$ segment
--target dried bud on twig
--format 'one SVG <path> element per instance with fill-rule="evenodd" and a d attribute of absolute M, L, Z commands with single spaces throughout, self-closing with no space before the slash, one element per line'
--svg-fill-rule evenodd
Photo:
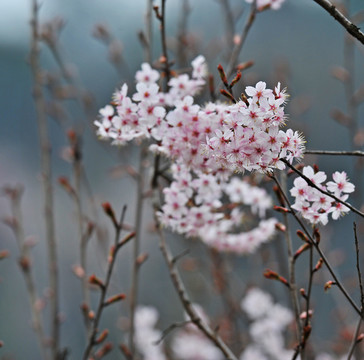
<path fill-rule="evenodd" d="M 144 254 L 140 254 L 137 258 L 136 260 L 137 266 L 141 266 L 148 258 L 149 255 L 146 253 L 142 253 Z"/>
<path fill-rule="evenodd" d="M 282 282 L 285 286 L 290 287 L 290 286 L 288 282 L 285 278 L 281 276 L 277 273 L 269 269 L 267 269 L 263 274 L 264 277 L 268 279 L 271 279 L 276 280 Z"/>
<path fill-rule="evenodd" d="M 236 68 L 238 69 L 236 70 L 243 71 L 253 66 L 254 65 L 254 61 L 249 61 L 242 63 L 238 64 Z"/>
<path fill-rule="evenodd" d="M 321 257 L 317 262 L 314 269 L 313 270 L 314 272 L 318 271 L 322 266 L 323 264 L 323 260 Z"/>
<path fill-rule="evenodd" d="M 110 203 L 108 202 L 106 202 L 102 204 L 104 211 L 111 219 L 115 227 L 117 228 L 119 225 L 116 219 L 114 211 Z"/>
<path fill-rule="evenodd" d="M 282 232 L 286 232 L 287 228 L 286 227 L 284 224 L 278 222 L 278 223 L 275 224 L 275 228 L 280 231 Z"/>
<path fill-rule="evenodd" d="M 130 360 L 134 359 L 133 358 L 132 354 L 128 347 L 124 344 L 120 344 L 119 347 L 120 350 L 126 358 L 126 359 Z"/>
<path fill-rule="evenodd" d="M 311 243 L 310 242 L 308 238 L 301 230 L 297 230 L 296 233 L 299 238 L 303 241 L 307 243 Z"/>
<path fill-rule="evenodd" d="M 294 260 L 295 260 L 305 251 L 311 248 L 311 244 L 307 243 L 304 244 L 298 249 L 294 255 Z"/>
<path fill-rule="evenodd" d="M 126 295 L 121 293 L 122 294 L 118 294 L 113 296 L 109 298 L 105 301 L 104 306 L 107 306 L 119 301 L 124 300 L 126 297 Z"/>
<path fill-rule="evenodd" d="M 105 340 L 109 333 L 109 330 L 107 329 L 105 329 L 99 336 L 95 341 L 96 344 L 100 344 Z"/>
<path fill-rule="evenodd" d="M 224 85 L 224 86 L 228 88 L 229 86 L 225 72 L 221 64 L 219 64 L 217 68 L 218 71 L 221 79 Z"/>
<path fill-rule="evenodd" d="M 331 280 L 329 281 L 327 281 L 324 286 L 324 290 L 326 291 L 332 287 L 332 285 L 336 285 L 336 282 L 335 282 Z"/>
<path fill-rule="evenodd" d="M 236 75 L 233 80 L 232 80 L 230 84 L 230 88 L 231 88 L 241 79 L 242 75 L 240 71 L 238 71 Z"/>
<path fill-rule="evenodd" d="M 226 97 L 234 103 L 236 102 L 235 98 L 234 97 L 231 93 L 224 89 L 220 89 L 220 93 L 224 96 Z"/>
<path fill-rule="evenodd" d="M 96 352 L 95 357 L 96 359 L 100 359 L 106 355 L 110 352 L 111 352 L 113 348 L 113 344 L 110 342 L 108 342 L 100 349 Z"/>
<path fill-rule="evenodd" d="M 10 256 L 10 252 L 7 250 L 3 250 L 1 251 L 0 252 L 0 260 L 4 259 Z"/>
<path fill-rule="evenodd" d="M 96 285 L 103 289 L 105 285 L 104 284 L 101 279 L 100 279 L 94 274 L 89 277 L 89 283 L 92 284 Z"/>
<path fill-rule="evenodd" d="M 273 209 L 278 212 L 285 213 L 289 213 L 292 212 L 288 209 L 284 207 L 278 206 L 274 206 Z"/>

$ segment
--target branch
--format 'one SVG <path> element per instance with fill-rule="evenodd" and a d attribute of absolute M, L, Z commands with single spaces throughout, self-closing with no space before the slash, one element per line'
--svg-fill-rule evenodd
<path fill-rule="evenodd" d="M 178 270 L 175 265 L 173 258 L 167 246 L 164 235 L 158 224 L 157 224 L 160 237 L 160 248 L 167 264 L 169 271 L 170 276 L 183 306 L 185 310 L 194 324 L 219 348 L 228 360 L 237 360 L 236 356 L 232 352 L 218 335 L 210 328 L 208 324 L 203 321 L 199 316 L 195 310 L 187 293 Z"/>
<path fill-rule="evenodd" d="M 341 24 L 352 36 L 358 40 L 363 44 L 364 44 L 364 33 L 360 31 L 360 29 L 342 14 L 329 0 L 314 0 L 315 2 L 323 8 Z"/>
<path fill-rule="evenodd" d="M 90 354 L 94 346 L 100 342 L 96 337 L 99 330 L 98 328 L 102 313 L 105 307 L 106 307 L 112 303 L 123 299 L 124 295 L 122 294 L 114 296 L 105 301 L 106 296 L 118 251 L 135 236 L 134 232 L 127 235 L 121 240 L 119 241 L 126 210 L 126 206 L 123 207 L 119 222 L 115 221 L 115 217 L 113 215 L 113 211 L 110 206 L 108 207 L 103 206 L 105 211 L 113 221 L 115 230 L 114 246 L 111 248 L 109 261 L 106 276 L 103 282 L 94 276 L 89 277 L 91 281 L 99 286 L 101 292 L 95 317 L 93 321 L 87 346 L 82 358 L 84 360 L 88 360 Z M 100 336 L 104 333 L 104 331 Z"/>
<path fill-rule="evenodd" d="M 59 354 L 59 339 L 60 335 L 59 322 L 59 287 L 57 253 L 57 247 L 55 233 L 53 196 L 52 184 L 51 153 L 51 147 L 48 132 L 48 128 L 46 110 L 46 103 L 42 87 L 42 76 L 39 61 L 39 33 L 38 14 L 39 6 L 36 0 L 32 0 L 32 11 L 31 28 L 32 32 L 31 41 L 30 64 L 34 81 L 34 85 L 33 94 L 37 116 L 40 146 L 41 150 L 41 167 L 44 198 L 44 203 L 43 207 L 45 222 L 48 253 L 49 281 L 49 287 L 52 295 L 50 301 L 50 308 L 52 320 L 51 330 L 52 332 L 52 343 L 51 347 L 53 359 L 57 359 Z"/>
<path fill-rule="evenodd" d="M 11 201 L 12 215 L 13 220 L 11 224 L 11 228 L 14 232 L 15 237 L 19 247 L 20 255 L 19 261 L 18 263 L 24 277 L 31 307 L 32 325 L 38 341 L 43 359 L 48 359 L 48 355 L 46 347 L 45 337 L 41 312 L 38 305 L 37 306 L 38 299 L 32 267 L 32 263 L 28 244 L 26 244 L 25 234 L 23 224 L 23 217 L 20 204 L 23 191 L 23 187 L 19 186 L 12 188 L 8 187 L 4 188 L 4 191 Z"/>
<path fill-rule="evenodd" d="M 342 156 L 364 156 L 364 152 L 362 151 L 335 151 L 317 150 L 305 150 L 305 154 L 312 154 L 323 155 Z"/>

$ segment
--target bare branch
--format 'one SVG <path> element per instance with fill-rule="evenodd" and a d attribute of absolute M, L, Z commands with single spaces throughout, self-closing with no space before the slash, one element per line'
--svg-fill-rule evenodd
<path fill-rule="evenodd" d="M 305 154 L 327 155 L 338 156 L 357 156 L 361 157 L 364 156 L 364 152 L 362 151 L 335 151 L 317 150 L 305 150 Z"/>
<path fill-rule="evenodd" d="M 328 0 L 314 0 L 315 2 L 323 8 L 341 24 L 352 36 L 358 40 L 363 44 L 364 44 L 364 33 L 354 24 L 348 19 Z"/>
<path fill-rule="evenodd" d="M 158 229 L 160 236 L 160 248 L 168 266 L 168 269 L 174 286 L 178 294 L 184 308 L 193 323 L 216 345 L 222 352 L 228 360 L 237 360 L 237 358 L 218 335 L 209 327 L 209 325 L 202 320 L 194 308 L 188 295 L 178 270 L 173 262 L 173 257 L 170 252 L 167 246 L 164 235 L 162 231 L 158 225 Z"/>

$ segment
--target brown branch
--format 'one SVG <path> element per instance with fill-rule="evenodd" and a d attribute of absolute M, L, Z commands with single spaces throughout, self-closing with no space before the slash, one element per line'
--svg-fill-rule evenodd
<path fill-rule="evenodd" d="M 359 249 L 359 245 L 357 235 L 356 223 L 354 222 L 353 226 L 354 232 L 355 241 L 356 257 L 356 265 L 360 290 L 361 302 L 361 308 L 363 312 L 364 310 L 364 294 L 362 277 L 360 268 Z"/>
<path fill-rule="evenodd" d="M 287 247 L 288 256 L 289 274 L 289 287 L 290 295 L 293 306 L 295 317 L 297 335 L 297 342 L 301 341 L 300 340 L 300 335 L 302 332 L 302 328 L 300 318 L 300 307 L 298 298 L 297 293 L 297 288 L 295 276 L 295 261 L 293 251 L 292 239 L 291 238 L 289 228 L 288 214 L 284 213 L 284 223 L 286 228 L 285 235 Z M 272 177 L 278 187 L 278 189 L 284 197 L 284 192 L 281 184 L 279 183 L 277 178 L 273 175 Z"/>
<path fill-rule="evenodd" d="M 302 178 L 312 187 L 316 189 L 322 193 L 328 196 L 347 207 L 354 212 L 362 217 L 364 217 L 364 213 L 363 213 L 348 203 L 340 199 L 334 195 L 324 190 L 319 187 L 300 171 L 298 170 L 285 159 L 281 159 L 287 166 Z"/>
<path fill-rule="evenodd" d="M 338 156 L 357 156 L 361 157 L 364 156 L 364 152 L 362 151 L 335 151 L 317 150 L 305 150 L 305 154 L 327 155 Z"/>
<path fill-rule="evenodd" d="M 59 352 L 59 339 L 60 335 L 59 322 L 59 285 L 58 274 L 57 247 L 55 234 L 54 213 L 52 182 L 51 155 L 51 147 L 48 132 L 48 128 L 46 110 L 46 104 L 42 87 L 42 76 L 39 61 L 39 33 L 38 14 L 39 6 L 36 0 L 32 0 L 32 11 L 31 28 L 32 32 L 31 41 L 30 62 L 34 83 L 33 95 L 36 109 L 38 124 L 39 137 L 41 152 L 41 166 L 44 197 L 44 214 L 46 230 L 46 235 L 48 251 L 49 281 L 49 286 L 51 294 L 50 305 L 52 321 L 51 329 L 52 335 L 52 342 L 51 347 L 53 359 L 57 359 Z"/>
<path fill-rule="evenodd" d="M 105 307 L 107 307 L 112 302 L 105 301 L 116 259 L 118 251 L 126 244 L 136 236 L 134 232 L 127 234 L 123 239 L 119 241 L 120 235 L 122 230 L 122 226 L 125 216 L 126 210 L 126 206 L 124 206 L 121 214 L 119 222 L 114 222 L 113 220 L 115 231 L 114 245 L 111 251 L 106 274 L 105 280 L 101 283 L 98 279 L 92 281 L 98 283 L 101 292 L 97 309 L 95 317 L 93 321 L 89 337 L 87 346 L 82 358 L 84 360 L 88 360 L 94 346 L 98 344 L 96 337 L 99 331 L 98 328 L 102 313 Z M 117 299 L 121 300 L 122 296 Z M 106 214 L 110 216 L 110 212 Z M 95 279 L 94 275 L 92 278 Z"/>
<path fill-rule="evenodd" d="M 135 237 L 133 253 L 132 278 L 132 283 L 130 305 L 130 322 L 129 345 L 130 351 L 134 359 L 135 349 L 134 338 L 135 326 L 134 321 L 136 308 L 137 304 L 139 275 L 139 267 L 138 259 L 140 248 L 140 244 L 142 224 L 143 197 L 144 189 L 144 164 L 146 153 L 146 148 L 143 144 L 140 149 L 139 164 L 139 168 L 137 180 L 137 192 L 135 222 L 136 235 Z"/>
<path fill-rule="evenodd" d="M 32 269 L 32 262 L 28 245 L 25 240 L 25 235 L 23 223 L 23 217 L 20 204 L 23 191 L 23 187 L 19 186 L 13 188 L 8 187 L 3 190 L 10 198 L 12 212 L 13 222 L 11 227 L 13 231 L 20 251 L 19 266 L 22 272 L 25 281 L 30 303 L 31 309 L 32 323 L 42 355 L 42 359 L 49 359 L 46 347 L 45 337 L 42 318 L 41 311 L 37 305 L 38 301 L 38 297 L 36 289 L 34 275 Z"/>
<path fill-rule="evenodd" d="M 352 36 L 358 40 L 363 44 L 364 44 L 364 33 L 354 24 L 348 19 L 328 0 L 314 0 L 315 2 L 323 8 L 343 26 Z"/>
<path fill-rule="evenodd" d="M 160 237 L 160 248 L 167 264 L 170 276 L 183 306 L 186 312 L 189 316 L 192 322 L 219 348 L 228 360 L 237 360 L 237 358 L 223 341 L 218 334 L 215 333 L 209 326 L 209 325 L 202 320 L 194 308 L 188 295 L 178 270 L 176 267 L 172 254 L 167 246 L 163 232 L 157 224 Z"/>

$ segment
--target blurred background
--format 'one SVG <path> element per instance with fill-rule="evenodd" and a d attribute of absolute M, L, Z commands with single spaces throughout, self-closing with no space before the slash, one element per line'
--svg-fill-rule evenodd
<path fill-rule="evenodd" d="M 41 23 L 64 24 L 57 41 L 60 58 L 86 105 L 86 112 L 73 96 L 59 89 L 61 72 L 53 53 L 44 43 L 41 47 L 40 59 L 47 85 L 46 93 L 50 104 L 49 131 L 52 145 L 53 179 L 55 198 L 56 227 L 60 266 L 62 329 L 61 344 L 70 349 L 70 359 L 79 359 L 85 347 L 83 320 L 80 310 L 81 282 L 72 272 L 73 266 L 79 264 L 79 248 L 74 203 L 57 182 L 60 176 L 72 177 L 72 167 L 68 160 L 69 143 L 66 132 L 71 129 L 82 134 L 82 159 L 93 196 L 102 235 L 92 237 L 88 249 L 89 271 L 104 276 L 108 247 L 113 235 L 113 230 L 99 205 L 109 200 L 118 214 L 127 203 L 126 221 L 133 225 L 136 203 L 136 184 L 126 165 L 137 167 L 138 150 L 132 146 L 116 148 L 97 140 L 93 123 L 98 115 L 98 109 L 109 103 L 112 94 L 124 81 L 133 86 L 133 76 L 146 58 L 138 34 L 145 29 L 146 0 L 127 1 L 123 0 L 43 0 L 39 13 Z M 287 0 L 279 11 L 268 10 L 258 14 L 239 57 L 239 62 L 254 60 L 254 66 L 243 75 L 244 85 L 254 85 L 258 80 L 266 81 L 271 89 L 279 80 L 286 88 L 291 97 L 287 108 L 289 126 L 304 133 L 308 149 L 341 150 L 361 149 L 364 143 L 363 108 L 360 104 L 364 91 L 359 89 L 364 83 L 364 46 L 349 41 L 341 26 L 312 0 Z M 2 0 L 0 4 L 0 119 L 0 186 L 21 184 L 25 187 L 22 202 L 25 232 L 37 245 L 31 250 L 38 291 L 46 301 L 48 276 L 42 203 L 43 196 L 40 178 L 40 151 L 36 117 L 32 94 L 33 81 L 29 64 L 31 3 L 24 0 Z M 201 0 L 197 1 L 167 0 L 167 33 L 170 58 L 180 61 L 179 67 L 187 66 L 196 55 L 203 54 L 208 60 L 210 72 L 217 78 L 216 64 L 228 64 L 226 54 L 232 35 L 240 34 L 249 13 L 249 6 L 240 0 L 229 1 L 236 23 L 232 33 L 224 18 L 223 1 Z M 0 359 L 39 359 L 40 355 L 32 329 L 28 300 L 22 275 L 17 262 L 19 251 L 12 231 L 6 224 L 0 224 L 0 250 L 9 250 L 10 257 L 0 261 L 0 340 L 4 340 L 4 347 L 0 349 Z M 152 210 L 147 201 L 143 210 L 144 227 L 141 252 L 149 253 L 149 258 L 140 270 L 140 303 L 155 306 L 161 312 L 160 329 L 182 318 L 182 310 L 158 248 L 158 238 L 152 230 Z M 188 260 L 183 263 L 184 277 L 194 300 L 203 304 L 210 315 L 218 314 L 222 305 L 220 300 L 213 301 L 214 292 L 210 270 L 213 266 L 206 248 L 202 244 L 170 235 L 174 253 L 191 248 Z M 276 239 L 258 254 L 243 259 L 226 255 L 235 297 L 240 299 L 247 285 L 255 284 L 270 289 L 272 295 L 289 305 L 288 295 L 282 296 L 281 284 L 273 284 L 261 276 L 264 269 L 278 267 L 274 254 L 277 249 L 275 243 L 284 239 Z M 314 345 L 320 350 L 330 350 L 334 339 L 340 338 L 343 322 L 350 324 L 355 315 L 339 295 L 325 294 L 321 285 L 330 278 L 322 280 L 314 289 L 315 307 L 320 316 L 313 324 L 314 335 L 322 341 Z M 353 280 L 354 251 L 352 225 L 354 217 L 350 215 L 323 230 L 323 247 L 328 251 L 335 266 L 357 299 L 356 284 Z M 361 165 L 349 158 L 306 156 L 305 164 L 317 163 L 326 173 L 345 170 L 359 190 L 353 201 L 357 207 L 361 206 Z M 131 285 L 132 247 L 130 243 L 121 253 L 111 286 L 111 293 L 129 292 Z M 129 306 L 126 302 L 105 310 L 103 321 L 112 331 L 111 339 L 117 343 L 124 339 Z M 347 97 L 353 90 L 358 100 L 354 110 L 357 121 L 355 137 L 345 115 L 349 112 Z M 155 62 L 161 54 L 158 24 L 154 19 L 152 57 Z M 362 0 L 353 0 L 345 3 L 352 15 L 359 12 L 356 23 L 360 24 L 364 6 Z M 0 218 L 6 218 L 11 214 L 7 196 L 0 196 Z M 352 90 L 342 80 L 346 73 L 342 66 L 351 71 L 353 79 Z M 187 30 L 183 46 L 177 41 L 184 23 Z M 107 30 L 110 35 L 108 43 L 101 39 L 100 30 Z M 83 189 L 85 209 L 92 207 Z M 119 358 L 116 349 L 108 358 Z M 96 291 L 91 299 L 97 303 Z M 189 7 L 188 14 L 184 10 L 187 3 Z"/>

